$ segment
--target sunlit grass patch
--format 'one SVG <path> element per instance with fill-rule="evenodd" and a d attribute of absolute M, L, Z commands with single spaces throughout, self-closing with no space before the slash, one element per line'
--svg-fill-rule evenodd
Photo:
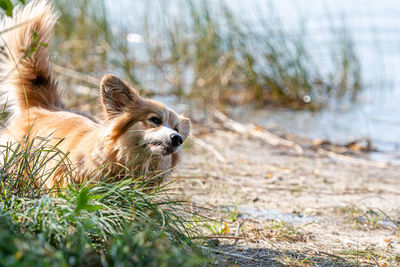
<path fill-rule="evenodd" d="M 384 214 L 380 211 L 372 208 L 363 208 L 352 205 L 348 205 L 337 209 L 338 213 L 345 215 L 346 220 L 352 224 L 354 228 L 366 230 L 372 230 L 376 229 L 385 228 L 384 222 L 388 220 L 387 219 Z"/>
<path fill-rule="evenodd" d="M 357 265 L 368 264 L 372 263 L 381 266 L 394 266 L 400 264 L 400 255 L 392 252 L 390 246 L 385 249 L 381 249 L 370 247 L 364 247 L 366 248 L 352 249 L 348 249 L 342 250 L 339 254 L 346 257 L 348 259 L 353 261 Z"/>
<path fill-rule="evenodd" d="M 257 229 L 257 232 L 265 238 L 278 241 L 295 242 L 306 242 L 310 240 L 312 236 L 308 233 L 303 230 L 306 225 L 297 226 L 285 221 L 274 220 L 266 223 L 264 229 Z"/>

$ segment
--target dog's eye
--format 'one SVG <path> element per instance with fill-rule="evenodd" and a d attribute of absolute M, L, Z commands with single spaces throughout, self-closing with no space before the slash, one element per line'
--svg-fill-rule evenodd
<path fill-rule="evenodd" d="M 160 125 L 162 123 L 161 119 L 160 119 L 157 117 L 153 117 L 148 120 L 157 125 Z"/>
<path fill-rule="evenodd" d="M 177 126 L 175 129 L 174 127 L 174 131 L 177 131 L 175 132 L 179 133 Z"/>

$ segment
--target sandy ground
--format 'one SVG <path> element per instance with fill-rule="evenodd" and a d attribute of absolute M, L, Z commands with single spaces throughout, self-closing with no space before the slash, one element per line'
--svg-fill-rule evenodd
<path fill-rule="evenodd" d="M 208 241 L 216 245 L 213 251 L 217 254 L 216 264 L 234 266 L 262 266 L 279 265 L 358 266 L 391 266 L 400 265 L 399 221 L 400 217 L 400 166 L 388 166 L 383 168 L 362 166 L 344 161 L 340 161 L 325 157 L 308 149 L 302 156 L 287 148 L 273 147 L 261 141 L 215 127 L 211 130 L 206 127 L 194 126 L 194 135 L 221 153 L 227 162 L 219 161 L 214 153 L 193 141 L 186 146 L 182 167 L 172 175 L 180 180 L 172 185 L 179 188 L 178 195 L 194 205 L 207 208 L 198 211 L 203 215 L 210 217 L 217 221 L 206 221 L 205 235 L 211 236 Z"/>

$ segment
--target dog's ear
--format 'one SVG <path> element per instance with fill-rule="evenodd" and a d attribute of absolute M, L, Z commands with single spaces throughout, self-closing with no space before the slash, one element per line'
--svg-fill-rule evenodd
<path fill-rule="evenodd" d="M 183 140 L 187 140 L 186 139 L 190 134 L 191 127 L 191 123 L 190 119 L 185 117 L 181 115 L 178 116 L 180 123 L 178 127 L 179 134 L 182 136 Z"/>
<path fill-rule="evenodd" d="M 117 77 L 111 74 L 107 74 L 102 78 L 100 87 L 101 99 L 102 105 L 108 119 L 120 113 L 130 104 L 134 103 L 137 99 L 139 97 L 137 93 L 133 90 L 123 81 Z"/>

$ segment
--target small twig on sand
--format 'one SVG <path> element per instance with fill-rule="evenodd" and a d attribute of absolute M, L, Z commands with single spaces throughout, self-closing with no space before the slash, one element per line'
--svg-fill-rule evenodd
<path fill-rule="evenodd" d="M 214 249 L 202 246 L 199 247 L 201 248 L 212 251 L 213 252 L 228 256 L 236 258 L 239 258 L 248 260 L 258 262 L 260 262 L 260 260 L 250 257 L 246 256 L 236 253 L 229 252 L 225 252 L 221 250 Z"/>
<path fill-rule="evenodd" d="M 238 238 L 239 236 L 241 226 L 245 223 L 243 222 L 239 222 L 237 225 L 236 231 L 235 233 L 235 237 Z M 234 243 L 236 245 L 238 241 L 238 239 L 236 239 Z"/>
<path fill-rule="evenodd" d="M 192 136 L 192 138 L 195 143 L 196 144 L 202 148 L 207 150 L 211 152 L 219 162 L 226 164 L 228 162 L 226 159 L 218 150 L 208 143 L 207 143 L 203 140 Z"/>
<path fill-rule="evenodd" d="M 340 260 L 344 262 L 346 262 L 348 261 L 344 258 L 337 255 L 322 251 L 318 251 L 317 253 L 326 255 L 332 257 L 333 257 Z"/>
<path fill-rule="evenodd" d="M 255 129 L 258 128 L 251 124 L 247 124 L 245 125 L 236 121 L 232 120 L 222 113 L 218 111 L 214 111 L 213 114 L 216 121 L 222 124 L 222 126 L 234 132 L 253 137 L 261 140 L 273 146 L 281 146 L 288 147 L 294 149 L 297 153 L 302 154 L 304 153 L 304 149 L 298 144 L 292 141 L 284 139 L 272 133 L 265 129 Z"/>

